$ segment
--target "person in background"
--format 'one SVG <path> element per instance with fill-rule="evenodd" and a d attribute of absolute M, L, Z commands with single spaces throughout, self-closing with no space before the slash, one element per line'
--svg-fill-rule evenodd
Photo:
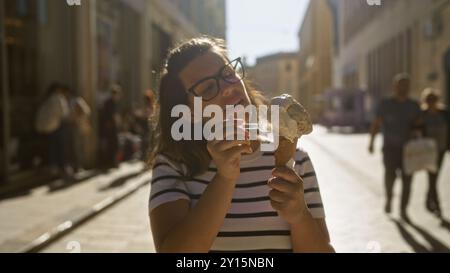
<path fill-rule="evenodd" d="M 397 176 L 397 172 L 400 172 L 402 180 L 401 215 L 402 219 L 408 222 L 410 221 L 407 212 L 407 208 L 409 201 L 412 179 L 412 175 L 408 175 L 404 172 L 403 165 L 403 150 L 405 145 L 413 135 L 420 122 L 420 107 L 418 103 L 409 97 L 410 89 L 410 78 L 408 74 L 400 74 L 394 77 L 393 86 L 394 92 L 393 96 L 382 100 L 377 110 L 376 117 L 371 127 L 370 137 L 369 152 L 373 154 L 375 137 L 381 128 L 384 137 L 383 154 L 383 161 L 385 169 L 385 184 L 386 196 L 385 213 L 391 213 L 391 206 L 393 195 L 393 187 Z"/>
<path fill-rule="evenodd" d="M 74 91 L 67 85 L 61 83 L 60 88 L 66 98 L 67 104 L 67 112 L 68 110 L 67 116 L 64 120 L 64 135 L 63 146 L 66 164 L 71 173 L 71 181 L 74 175 L 78 170 L 78 160 L 76 151 L 75 146 L 76 138 L 75 134 L 76 128 L 75 113 L 74 115 L 73 101 L 75 97 Z"/>
<path fill-rule="evenodd" d="M 70 89 L 66 88 L 61 83 L 53 83 L 49 87 L 44 100 L 38 111 L 36 121 L 36 130 L 40 133 L 46 135 L 48 138 L 49 159 L 50 173 L 55 176 L 61 177 L 66 180 L 72 179 L 73 175 L 73 170 L 70 163 L 70 152 L 68 148 L 71 145 L 67 145 L 70 141 L 70 109 L 69 105 Z"/>
<path fill-rule="evenodd" d="M 121 120 L 122 120 L 119 132 L 119 153 L 117 158 L 118 162 L 128 161 L 136 158 L 137 153 L 139 150 L 139 144 L 140 140 L 138 136 L 139 134 L 140 128 L 137 123 L 134 113 L 129 110 L 125 110 L 122 114 Z"/>
<path fill-rule="evenodd" d="M 101 161 L 104 165 L 103 167 L 107 169 L 114 168 L 118 167 L 117 156 L 119 149 L 119 141 L 118 136 L 121 120 L 119 112 L 119 104 L 122 94 L 122 88 L 118 85 L 113 85 L 111 88 L 111 94 L 110 98 L 106 100 L 101 110 L 100 117 L 100 136 L 101 142 L 100 146 L 101 152 Z"/>
<path fill-rule="evenodd" d="M 146 162 L 150 148 L 152 140 L 151 134 L 152 132 L 151 120 L 153 115 L 154 110 L 155 100 L 153 92 L 150 90 L 144 94 L 143 99 L 143 107 L 135 112 L 135 119 L 139 130 L 139 134 L 141 138 L 141 160 Z"/>
<path fill-rule="evenodd" d="M 65 87 L 71 95 L 69 102 L 70 110 L 70 126 L 71 134 L 70 132 L 71 142 L 70 155 L 71 163 L 75 173 L 84 167 L 86 163 L 86 158 L 87 150 L 86 152 L 85 142 L 91 133 L 91 124 L 89 118 L 90 118 L 91 110 L 89 106 L 86 102 L 82 97 L 75 94 L 69 87 Z"/>
<path fill-rule="evenodd" d="M 432 88 L 426 88 L 422 94 L 422 112 L 423 132 L 424 136 L 435 140 L 438 150 L 438 168 L 436 173 L 428 172 L 429 188 L 426 201 L 426 207 L 428 211 L 435 214 L 436 216 L 441 217 L 442 213 L 437 190 L 437 184 L 440 171 L 444 160 L 445 154 L 450 148 L 449 144 L 450 142 L 450 135 L 449 126 L 450 122 L 449 118 L 448 111 L 440 102 L 439 91 Z"/>

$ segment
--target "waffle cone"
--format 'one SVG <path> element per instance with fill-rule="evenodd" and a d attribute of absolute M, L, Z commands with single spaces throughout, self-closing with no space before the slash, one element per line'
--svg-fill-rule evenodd
<path fill-rule="evenodd" d="M 275 152 L 275 163 L 277 167 L 284 166 L 286 166 L 289 161 L 294 157 L 296 149 L 297 143 L 297 141 L 292 142 L 284 137 L 280 137 L 279 141 L 279 145 L 276 151 Z"/>

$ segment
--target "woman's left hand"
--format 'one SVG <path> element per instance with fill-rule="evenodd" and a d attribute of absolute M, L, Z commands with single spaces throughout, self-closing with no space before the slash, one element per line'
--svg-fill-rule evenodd
<path fill-rule="evenodd" d="M 304 192 L 303 181 L 294 170 L 287 167 L 276 167 L 272 173 L 273 177 L 269 180 L 268 184 L 272 189 L 269 194 L 272 206 L 284 220 L 291 224 L 295 224 L 301 222 L 304 217 L 308 212 L 308 208 L 304 199 Z"/>

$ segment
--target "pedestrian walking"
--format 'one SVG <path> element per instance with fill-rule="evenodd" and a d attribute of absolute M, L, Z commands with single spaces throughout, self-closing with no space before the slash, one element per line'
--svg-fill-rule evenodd
<path fill-rule="evenodd" d="M 154 111 L 155 103 L 154 93 L 149 90 L 144 94 L 143 99 L 143 107 L 135 112 L 135 118 L 138 128 L 139 133 L 141 140 L 141 154 L 140 159 L 143 161 L 147 161 L 151 147 L 152 143 L 152 120 Z"/>
<path fill-rule="evenodd" d="M 73 142 L 73 154 L 74 160 L 73 164 L 75 172 L 76 172 L 87 167 L 87 158 L 88 148 L 86 144 L 91 136 L 92 132 L 92 127 L 90 119 L 91 117 L 91 110 L 89 106 L 82 96 L 72 96 L 70 103 L 72 120 Z"/>
<path fill-rule="evenodd" d="M 403 151 L 406 143 L 411 139 L 418 128 L 420 120 L 420 107 L 418 103 L 409 97 L 410 89 L 410 77 L 406 74 L 400 74 L 394 77 L 393 88 L 394 92 L 393 96 L 383 99 L 379 105 L 376 113 L 376 117 L 371 126 L 369 150 L 370 154 L 374 152 L 374 141 L 377 134 L 381 128 L 384 142 L 383 147 L 383 161 L 385 169 L 385 174 L 384 179 L 386 195 L 385 212 L 391 213 L 391 207 L 393 196 L 393 189 L 396 178 L 400 174 L 402 182 L 402 191 L 400 212 L 402 219 L 408 222 L 410 221 L 407 212 L 413 176 L 406 173 L 403 166 Z"/>
<path fill-rule="evenodd" d="M 100 149 L 101 161 L 105 169 L 116 168 L 118 165 L 117 157 L 119 149 L 119 131 L 121 120 L 119 109 L 119 103 L 121 99 L 122 93 L 122 88 L 118 85 L 113 85 L 111 88 L 111 93 L 109 98 L 105 102 L 101 110 L 100 117 Z"/>
<path fill-rule="evenodd" d="M 55 176 L 59 176 L 67 180 L 73 179 L 73 170 L 70 163 L 70 153 L 69 144 L 71 139 L 70 136 L 70 105 L 69 107 L 70 90 L 59 83 L 53 83 L 48 89 L 44 102 L 41 105 L 38 110 L 35 127 L 38 132 L 47 136 L 48 143 L 50 172 Z"/>
<path fill-rule="evenodd" d="M 439 174 L 442 167 L 446 151 L 450 151 L 450 131 L 449 129 L 450 123 L 448 110 L 440 102 L 439 90 L 428 88 L 422 92 L 422 111 L 423 133 L 425 137 L 433 139 L 436 143 L 438 150 L 437 172 L 428 172 L 429 187 L 426 202 L 426 209 L 440 218 L 442 214 L 438 192 L 438 186 L 437 186 Z"/>

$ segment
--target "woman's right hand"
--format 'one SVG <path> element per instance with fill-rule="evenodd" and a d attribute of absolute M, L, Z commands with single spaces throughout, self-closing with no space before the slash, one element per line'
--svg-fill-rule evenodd
<path fill-rule="evenodd" d="M 235 140 L 214 140 L 210 141 L 207 145 L 207 149 L 212 158 L 213 161 L 217 168 L 217 175 L 229 181 L 236 182 L 236 181 L 240 174 L 240 164 L 241 158 L 243 153 L 253 153 L 250 143 L 248 133 L 244 132 L 247 140 L 236 140 L 237 139 L 236 135 L 238 130 L 244 130 L 243 128 L 235 126 Z"/>

